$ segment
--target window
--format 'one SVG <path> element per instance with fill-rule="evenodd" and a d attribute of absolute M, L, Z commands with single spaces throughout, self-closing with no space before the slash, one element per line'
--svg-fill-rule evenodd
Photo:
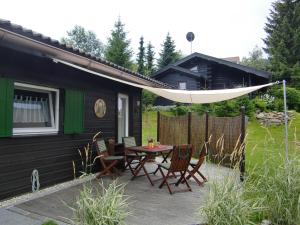
<path fill-rule="evenodd" d="M 190 69 L 192 72 L 198 72 L 198 66 L 195 66 Z"/>
<path fill-rule="evenodd" d="M 186 90 L 186 82 L 179 82 L 179 89 L 184 90 Z"/>
<path fill-rule="evenodd" d="M 47 134 L 58 133 L 59 109 L 59 90 L 51 88 L 39 86 L 20 83 L 14 83 L 13 115 L 13 135 L 24 135 Z"/>

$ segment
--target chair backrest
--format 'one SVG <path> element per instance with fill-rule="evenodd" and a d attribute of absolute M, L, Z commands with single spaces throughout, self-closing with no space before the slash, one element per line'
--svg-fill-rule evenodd
<path fill-rule="evenodd" d="M 98 155 L 107 155 L 107 149 L 104 139 L 98 138 L 96 138 L 95 143 L 96 148 Z"/>
<path fill-rule="evenodd" d="M 203 145 L 199 155 L 199 159 L 198 160 L 197 165 L 201 166 L 205 160 L 205 158 L 208 153 L 208 143 L 205 142 Z"/>
<path fill-rule="evenodd" d="M 114 138 L 108 138 L 107 141 L 107 149 L 110 155 L 114 155 L 116 154 L 115 149 L 116 142 Z"/>
<path fill-rule="evenodd" d="M 172 154 L 171 163 L 169 171 L 172 172 L 180 172 L 180 171 L 184 172 L 186 171 L 188 167 L 192 156 L 193 150 L 193 146 L 191 145 L 182 145 L 178 146 L 175 146 L 173 151 Z"/>
<path fill-rule="evenodd" d="M 137 146 L 136 143 L 135 137 L 124 137 L 122 138 L 125 149 L 126 148 Z"/>

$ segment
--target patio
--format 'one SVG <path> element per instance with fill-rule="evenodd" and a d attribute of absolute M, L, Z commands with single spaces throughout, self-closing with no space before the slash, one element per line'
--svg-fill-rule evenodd
<path fill-rule="evenodd" d="M 131 202 L 132 215 L 127 218 L 126 222 L 130 225 L 189 225 L 202 222 L 195 217 L 196 210 L 203 204 L 205 198 L 209 190 L 208 185 L 215 180 L 221 179 L 227 175 L 234 172 L 230 169 L 214 165 L 207 162 L 202 168 L 203 173 L 207 176 L 209 181 L 203 187 L 199 187 L 192 179 L 190 183 L 193 191 L 177 193 L 170 195 L 165 185 L 161 190 L 158 187 L 159 182 L 156 182 L 153 188 L 145 176 L 137 178 L 131 182 L 131 174 L 127 170 L 118 180 L 127 184 L 125 194 L 131 196 L 130 202 Z M 8 208 L 9 213 L 15 213 L 17 216 L 10 216 L 9 225 L 18 224 L 18 216 L 22 215 L 24 218 L 23 222 L 29 220 L 31 224 L 40 224 L 48 218 L 56 220 L 60 224 L 69 223 L 68 218 L 72 218 L 72 211 L 65 205 L 72 205 L 79 192 L 82 188 L 82 185 L 77 185 L 42 197 L 19 204 L 13 206 Z M 154 168 L 154 163 L 147 163 L 146 167 L 151 172 Z M 104 184 L 108 184 L 112 180 L 108 177 L 103 179 Z M 96 185 L 99 180 L 95 179 L 91 181 L 92 185 Z M 5 222 L 5 216 L 1 216 L 0 223 Z M 156 179 L 152 175 L 151 178 Z M 159 178 L 157 173 L 157 178 Z"/>

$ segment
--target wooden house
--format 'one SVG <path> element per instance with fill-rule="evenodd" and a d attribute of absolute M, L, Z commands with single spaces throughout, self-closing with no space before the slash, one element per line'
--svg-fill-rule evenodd
<path fill-rule="evenodd" d="M 79 162 L 78 149 L 87 144 L 95 133 L 102 130 L 102 137 L 114 137 L 120 143 L 123 136 L 135 136 L 137 144 L 141 144 L 142 123 L 141 118 L 141 89 L 116 81 L 99 76 L 99 74 L 138 84 L 148 85 L 154 87 L 167 87 L 160 82 L 133 72 L 60 43 L 48 37 L 4 20 L 0 20 L 0 185 L 0 200 L 23 193 L 31 191 L 31 174 L 34 169 L 38 169 L 41 188 L 72 179 L 73 175 L 72 161 Z M 57 61 L 61 59 L 72 66 Z"/>
<path fill-rule="evenodd" d="M 192 90 L 208 90 L 223 89 L 243 87 L 258 85 L 268 83 L 271 78 L 271 74 L 265 71 L 259 70 L 236 63 L 229 59 L 221 59 L 198 53 L 194 53 L 174 63 L 169 65 L 152 75 L 152 78 L 170 85 L 174 88 Z M 172 102 L 159 96 L 156 101 L 156 105 L 168 105 L 173 104 Z"/>

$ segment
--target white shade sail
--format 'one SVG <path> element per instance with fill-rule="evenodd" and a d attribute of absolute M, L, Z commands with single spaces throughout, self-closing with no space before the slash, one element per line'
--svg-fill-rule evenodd
<path fill-rule="evenodd" d="M 147 90 L 155 94 L 168 99 L 176 102 L 187 103 L 197 103 L 201 104 L 217 102 L 228 100 L 242 96 L 249 93 L 253 92 L 262 88 L 274 85 L 275 83 L 270 83 L 263 85 L 248 87 L 230 89 L 212 90 L 204 90 L 194 91 L 174 89 L 156 88 L 148 86 L 138 84 L 126 81 L 93 71 L 62 60 L 57 59 L 53 58 L 54 62 L 58 62 L 72 67 L 95 75 L 112 80 L 128 85 Z"/>
<path fill-rule="evenodd" d="M 218 102 L 231 99 L 236 98 L 268 86 L 275 84 L 276 83 L 270 83 L 268 84 L 263 85 L 248 87 L 231 89 L 211 90 L 190 91 L 186 90 L 167 89 L 163 89 L 150 87 L 147 87 L 143 88 L 153 93 L 173 101 L 184 103 L 197 103 L 202 104 L 209 103 Z"/>

